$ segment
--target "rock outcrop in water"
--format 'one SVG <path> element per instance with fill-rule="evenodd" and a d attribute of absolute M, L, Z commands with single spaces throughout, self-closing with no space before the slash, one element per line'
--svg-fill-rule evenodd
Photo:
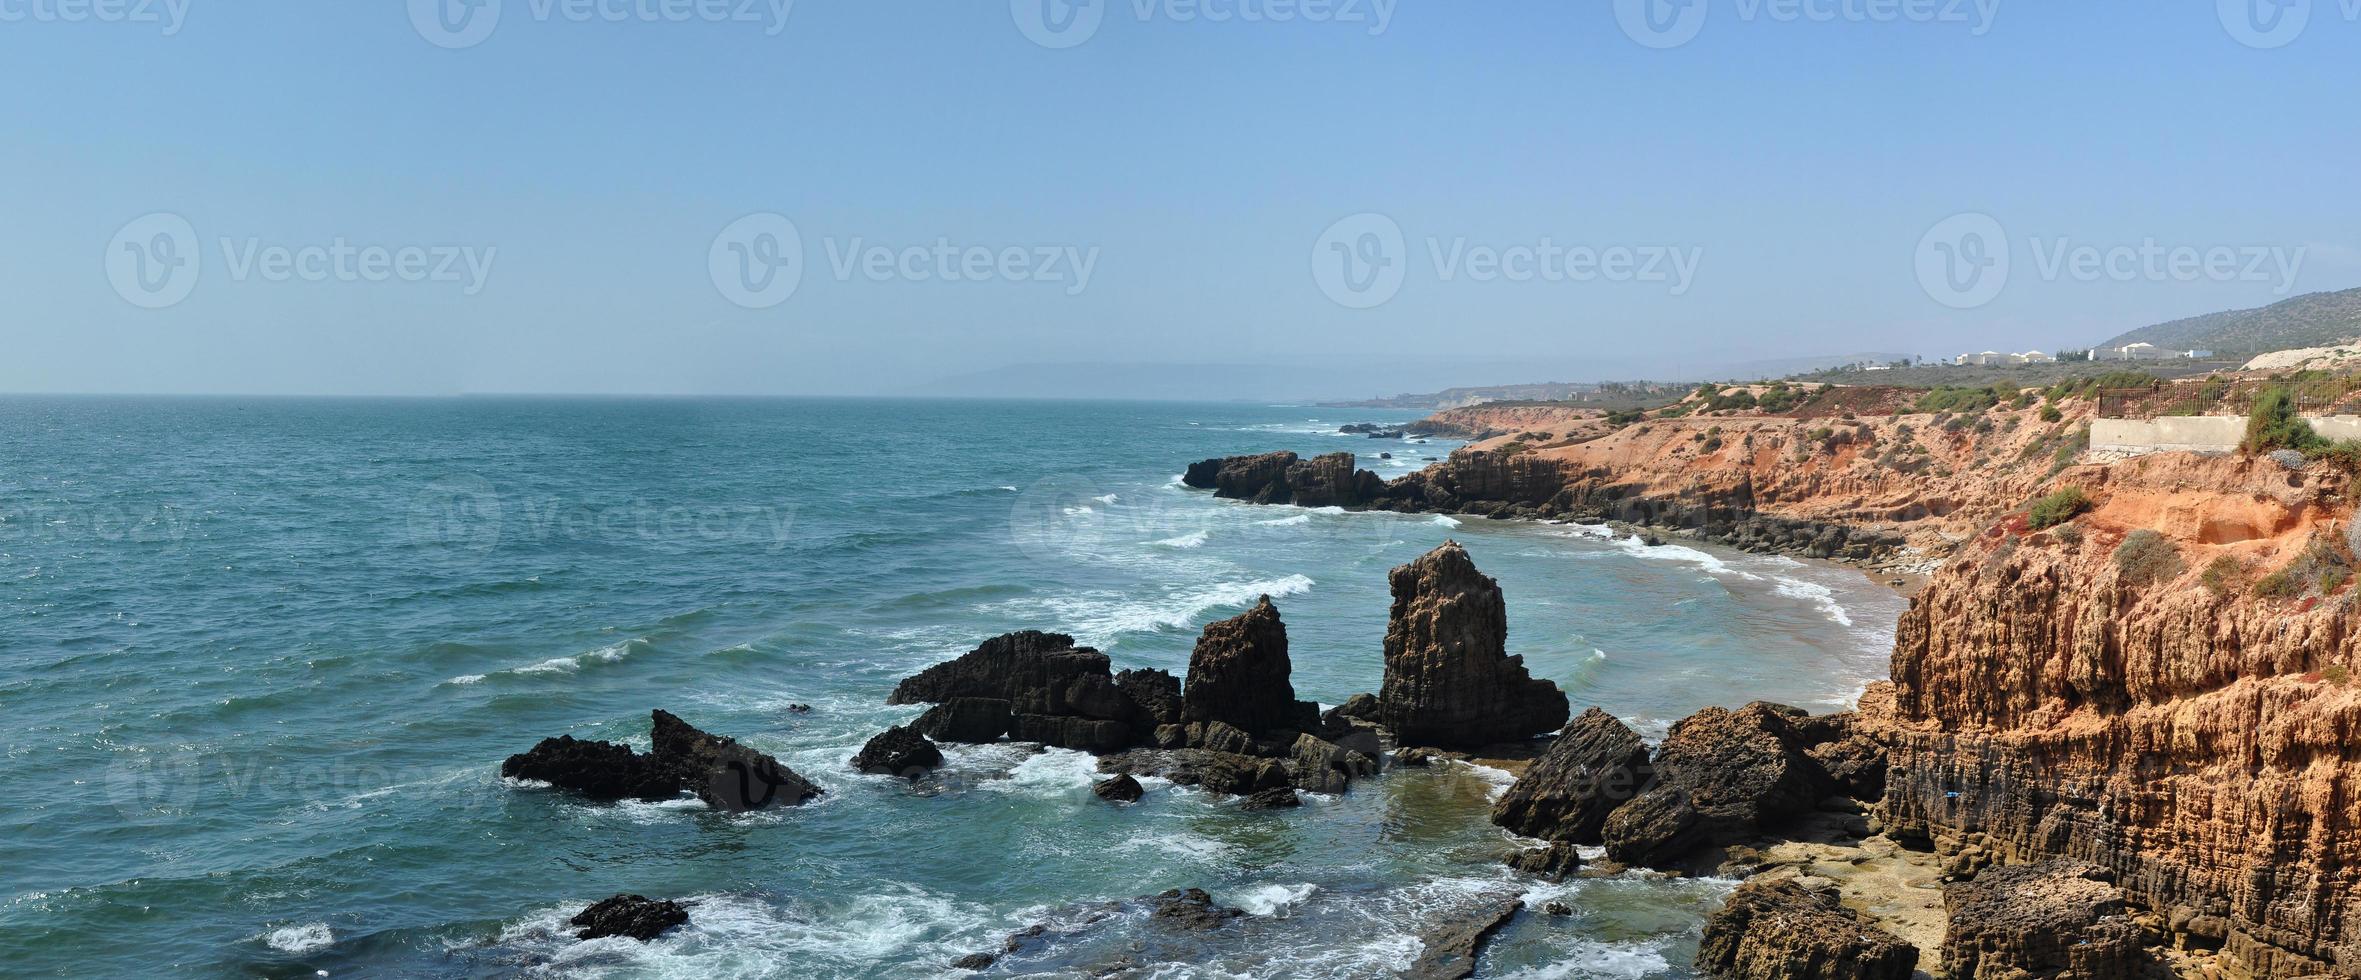
<path fill-rule="evenodd" d="M 775 805 L 796 806 L 821 793 L 820 788 L 773 758 L 729 739 L 704 733 L 668 712 L 657 710 L 652 713 L 652 752 L 643 755 L 617 743 L 578 740 L 565 736 L 543 740 L 528 751 L 508 758 L 501 768 L 505 777 L 543 781 L 597 800 L 637 799 L 651 801 L 670 799 L 687 790 L 715 809 L 735 812 Z"/>
<path fill-rule="evenodd" d="M 570 925 L 582 927 L 575 935 L 578 940 L 591 940 L 621 935 L 642 942 L 653 940 L 665 932 L 689 921 L 687 909 L 675 902 L 649 899 L 638 894 L 620 894 L 595 903 L 569 920 Z"/>
<path fill-rule="evenodd" d="M 1337 506 L 1354 507 L 1371 505 L 1384 494 L 1384 480 L 1373 473 L 1357 469 L 1353 453 L 1333 453 L 1306 460 L 1289 451 L 1266 454 L 1206 460 L 1188 466 L 1182 478 L 1186 486 L 1214 491 L 1217 496 L 1263 504 L 1294 504 L 1307 507 Z"/>
<path fill-rule="evenodd" d="M 1648 749 L 1638 735 L 1617 719 L 1594 706 L 1566 725 L 1552 744 L 1501 797 L 1492 810 L 1492 821 L 1521 836 L 1592 847 L 1602 843 L 1602 832 L 1610 813 L 1644 789 L 1651 780 Z"/>
<path fill-rule="evenodd" d="M 1155 717 L 1156 707 L 1140 704 L 1115 680 L 1108 658 L 1097 650 L 1076 646 L 1069 635 L 1027 631 L 995 637 L 964 656 L 932 667 L 901 682 L 887 699 L 892 704 L 937 703 L 917 726 L 932 737 L 950 741 L 990 741 L 980 736 L 1007 717 L 1006 733 L 1016 739 L 1095 752 L 1121 751 L 1153 733 L 1140 730 L 1141 719 Z"/>
<path fill-rule="evenodd" d="M 1521 657 L 1506 654 L 1507 622 L 1504 597 L 1496 582 L 1480 573 L 1461 545 L 1451 540 L 1421 558 L 1391 571 L 1393 603 L 1384 648 L 1384 683 L 1378 695 L 1380 719 L 1402 745 L 1470 748 L 1550 733 L 1567 724 L 1569 703 L 1553 682 L 1530 677 Z"/>
<path fill-rule="evenodd" d="M 851 760 L 853 768 L 865 772 L 915 777 L 942 764 L 944 760 L 940 751 L 916 726 L 895 726 L 871 738 Z"/>
<path fill-rule="evenodd" d="M 1742 884 L 1708 920 L 1694 964 L 1709 976 L 1734 980 L 1910 980 L 1920 954 L 1911 944 L 1866 922 L 1839 904 L 1833 893 L 1810 890 L 1791 879 L 1757 880 Z M 2094 979 L 2112 974 L 2085 974 Z"/>
<path fill-rule="evenodd" d="M 1317 705 L 1296 700 L 1292 685 L 1286 628 L 1270 598 L 1264 595 L 1248 613 L 1205 626 L 1192 654 L 1179 710 L 1185 723 L 1201 726 L 1225 724 L 1253 737 L 1266 738 L 1281 732 L 1305 732 L 1317 727 Z"/>

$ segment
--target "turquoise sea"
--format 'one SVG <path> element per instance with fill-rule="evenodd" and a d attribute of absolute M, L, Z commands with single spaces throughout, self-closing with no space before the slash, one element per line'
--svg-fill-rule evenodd
<path fill-rule="evenodd" d="M 19 976 L 925 977 L 1036 922 L 1054 936 L 988 975 L 1083 974 L 1127 956 L 1144 977 L 1378 977 L 1415 955 L 1420 924 L 1494 896 L 1525 894 L 1533 905 L 1491 945 L 1480 976 L 1684 978 L 1702 918 L 1730 883 L 1636 875 L 1553 886 L 1511 876 L 1496 861 L 1508 839 L 1484 818 L 1504 775 L 1464 765 L 1388 774 L 1290 812 L 1260 813 L 1155 781 L 1141 806 L 1115 809 L 1091 796 L 1088 756 L 1014 746 L 952 747 L 943 779 L 918 786 L 846 767 L 862 740 L 920 710 L 882 703 L 895 680 L 1010 629 L 1068 631 L 1126 666 L 1183 669 L 1198 628 L 1272 594 L 1289 625 L 1298 695 L 1331 704 L 1379 684 L 1389 569 L 1454 536 L 1508 592 L 1512 649 L 1582 706 L 1601 705 L 1652 737 L 1692 709 L 1765 697 L 1826 711 L 1883 674 L 1899 599 L 1851 570 L 1687 545 L 1649 547 L 1587 528 L 1239 505 L 1177 486 L 1186 462 L 1247 451 L 1354 452 L 1390 476 L 1453 448 L 1336 435 L 1338 424 L 1407 421 L 1413 413 L 1278 406 L 830 400 L 321 400 L 11 398 L 0 411 L 0 974 Z M 651 707 L 771 752 L 828 790 L 808 807 L 726 816 L 694 802 L 600 805 L 501 781 L 500 759 L 558 733 L 645 743 Z M 572 941 L 561 920 L 588 902 L 622 891 L 693 900 L 691 924 L 652 943 Z M 1090 923 L 1093 904 L 1192 885 L 1252 914 L 1233 928 L 1176 938 L 1125 914 Z"/>

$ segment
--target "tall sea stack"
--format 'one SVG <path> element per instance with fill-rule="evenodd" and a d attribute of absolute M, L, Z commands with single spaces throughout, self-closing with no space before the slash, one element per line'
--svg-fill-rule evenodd
<path fill-rule="evenodd" d="M 1280 730 L 1303 732 L 1316 728 L 1315 707 L 1296 700 L 1292 684 L 1286 630 L 1279 613 L 1268 596 L 1263 596 L 1254 608 L 1239 616 L 1207 625 L 1193 650 L 1180 710 L 1187 722 L 1202 723 L 1222 722 L 1258 737 Z"/>
<path fill-rule="evenodd" d="M 1549 734 L 1566 724 L 1570 714 L 1567 699 L 1553 682 L 1531 678 L 1521 658 L 1504 652 L 1507 628 L 1504 595 L 1494 580 L 1480 573 L 1461 545 L 1449 540 L 1434 551 L 1391 572 L 1392 609 L 1384 649 L 1384 681 L 1379 697 L 1381 719 L 1402 745 L 1469 748 Z"/>

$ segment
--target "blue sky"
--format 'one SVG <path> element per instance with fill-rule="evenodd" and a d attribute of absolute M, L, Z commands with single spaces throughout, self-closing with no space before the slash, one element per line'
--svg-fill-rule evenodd
<path fill-rule="evenodd" d="M 2243 43 L 2214 4 L 1697 1 L 1702 26 L 1686 43 L 1651 48 L 1622 27 L 1615 2 L 1386 3 L 1329 9 L 1259 0 L 1105 0 L 1086 41 L 1045 47 L 1020 27 L 1029 3 L 795 0 L 780 26 L 769 0 L 745 6 L 754 21 L 699 19 L 741 7 L 667 0 L 502 0 L 489 36 L 437 45 L 402 1 L 131 0 L 125 17 L 90 14 L 74 0 L 0 0 L 0 179 L 14 190 L 0 208 L 0 391 L 312 393 L 914 393 L 944 377 L 1020 363 L 1264 364 L 1368 378 L 1371 390 L 1625 374 L 1789 354 L 2051 348 L 2166 319 L 2361 284 L 2361 108 L 2361 28 L 2340 0 L 2314 0 L 2301 33 Z M 2004 289 L 1963 309 L 1942 302 L 1917 272 L 1930 229 L 1962 212 L 1990 216 L 2013 254 Z M 754 213 L 787 218 L 804 255 L 801 279 L 776 305 L 743 306 L 718 285 L 718 233 Z M 185 294 L 154 310 L 128 300 L 116 274 L 134 221 L 160 213 L 185 221 L 198 256 Z M 1316 271 L 1331 225 L 1364 213 L 1399 229 L 1398 284 L 1338 301 Z M 1657 259 L 1655 275 L 1480 276 L 1468 256 L 1543 254 L 1550 246 Z M 2177 276 L 2104 259 L 2147 243 L 2279 259 L 2242 274 Z M 371 278 L 327 254 L 339 242 L 424 264 Z M 2065 255 L 2095 251 L 2102 272 L 2077 277 Z"/>

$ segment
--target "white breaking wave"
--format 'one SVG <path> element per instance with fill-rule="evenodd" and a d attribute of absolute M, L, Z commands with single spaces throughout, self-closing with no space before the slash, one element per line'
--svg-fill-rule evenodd
<path fill-rule="evenodd" d="M 503 929 L 500 942 L 544 955 L 558 974 L 626 975 L 665 978 L 699 978 L 719 976 L 840 975 L 874 970 L 879 963 L 909 958 L 948 960 L 960 948 L 956 936 L 985 926 L 991 920 L 982 910 L 906 885 L 887 882 L 841 904 L 781 904 L 746 895 L 722 894 L 693 896 L 683 901 L 691 908 L 690 921 L 644 944 L 623 936 L 577 943 L 565 920 L 586 906 L 578 904 L 545 911 Z"/>
<path fill-rule="evenodd" d="M 1277 519 L 1256 521 L 1259 526 L 1297 526 L 1308 524 L 1311 520 L 1311 514 L 1297 514 L 1291 516 Z"/>
<path fill-rule="evenodd" d="M 333 944 L 334 936 L 329 926 L 322 922 L 286 927 L 275 930 L 268 935 L 266 942 L 270 948 L 291 953 L 302 953 L 324 948 Z"/>
<path fill-rule="evenodd" d="M 1088 791 L 1098 777 L 1095 757 L 1081 751 L 1059 748 L 1046 748 L 1042 753 L 1032 756 L 1011 769 L 1006 778 L 986 781 L 980 785 L 981 789 L 1047 798 L 1065 797 Z"/>
<path fill-rule="evenodd" d="M 1114 504 L 1118 498 L 1118 494 L 1108 494 L 1091 498 L 1102 504 L 1109 505 Z"/>
<path fill-rule="evenodd" d="M 650 645 L 645 639 L 635 638 L 576 655 L 553 658 L 532 664 L 481 674 L 460 675 L 446 680 L 445 684 L 462 686 L 478 684 L 493 676 L 526 676 L 572 674 L 590 665 L 620 662 Z"/>
<path fill-rule="evenodd" d="M 1844 608 L 1835 598 L 1833 590 L 1824 585 L 1785 576 L 1777 576 L 1774 589 L 1778 594 L 1814 603 L 1828 619 L 1840 625 L 1849 627 L 1855 624 Z"/>
<path fill-rule="evenodd" d="M 1283 915 L 1307 899 L 1319 889 L 1313 883 L 1302 883 L 1291 885 L 1274 883 L 1253 887 L 1231 894 L 1227 899 L 1235 906 L 1253 915 L 1266 917 Z"/>
<path fill-rule="evenodd" d="M 1460 527 L 1463 523 L 1449 516 L 1439 514 L 1432 517 L 1429 523 L 1442 527 L 1453 528 Z"/>
<path fill-rule="evenodd" d="M 1179 549 L 1193 549 L 1198 548 L 1205 544 L 1209 538 L 1210 532 L 1206 530 L 1200 530 L 1187 534 L 1159 540 L 1150 543 L 1156 546 Z"/>
<path fill-rule="evenodd" d="M 1206 614 L 1225 608 L 1244 608 L 1265 594 L 1276 598 L 1308 592 L 1315 584 L 1313 579 L 1298 573 L 1275 579 L 1174 587 L 1160 595 L 1145 597 L 1132 593 L 1097 590 L 1074 595 L 1019 599 L 987 607 L 994 612 L 1016 618 L 1050 618 L 1063 631 L 1088 644 L 1106 646 L 1125 634 L 1173 629 L 1193 629 Z"/>

